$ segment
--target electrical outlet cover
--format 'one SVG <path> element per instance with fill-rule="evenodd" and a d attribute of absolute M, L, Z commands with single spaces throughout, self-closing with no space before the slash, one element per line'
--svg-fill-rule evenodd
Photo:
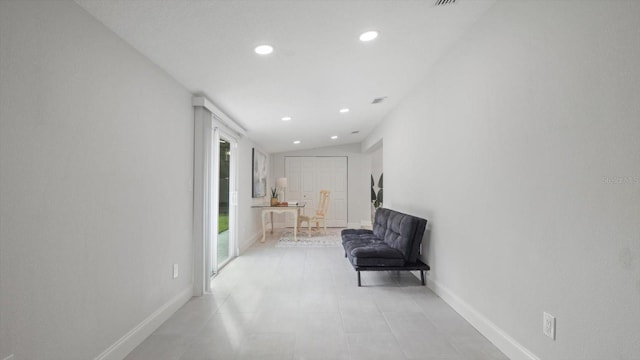
<path fill-rule="evenodd" d="M 545 312 L 543 314 L 543 333 L 550 338 L 554 340 L 555 340 L 555 317 Z"/>

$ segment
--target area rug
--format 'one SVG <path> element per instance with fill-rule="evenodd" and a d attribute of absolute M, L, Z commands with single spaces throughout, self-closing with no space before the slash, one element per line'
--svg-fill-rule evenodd
<path fill-rule="evenodd" d="M 321 231 L 320 233 L 312 232 L 311 237 L 308 237 L 308 233 L 305 231 L 298 231 L 297 241 L 294 240 L 293 231 L 289 230 L 284 232 L 276 243 L 276 247 L 341 247 L 340 230 L 342 229 L 328 229 L 326 235 Z"/>

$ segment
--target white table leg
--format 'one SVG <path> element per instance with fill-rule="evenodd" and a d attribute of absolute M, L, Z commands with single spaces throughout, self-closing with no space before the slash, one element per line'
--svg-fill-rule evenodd
<path fill-rule="evenodd" d="M 294 213 L 294 241 L 297 241 L 297 230 L 298 216 L 298 212 L 296 208 L 296 211 Z"/>
<path fill-rule="evenodd" d="M 273 215 L 273 211 L 270 211 L 270 215 L 271 227 L 271 233 L 272 235 L 274 230 Z"/>
<path fill-rule="evenodd" d="M 262 230 L 263 236 L 261 242 L 263 242 L 263 244 L 266 240 L 266 235 L 265 218 L 265 214 L 268 213 L 264 210 L 262 210 L 261 221 L 262 219 Z"/>

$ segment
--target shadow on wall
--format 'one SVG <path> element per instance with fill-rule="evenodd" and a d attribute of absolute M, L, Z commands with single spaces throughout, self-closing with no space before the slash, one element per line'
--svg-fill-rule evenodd
<path fill-rule="evenodd" d="M 430 264 L 433 269 L 435 264 L 431 263 L 433 259 L 428 262 L 427 258 L 429 254 L 425 253 L 431 248 L 431 234 L 432 226 L 431 221 L 428 221 L 427 226 L 424 232 L 422 244 L 421 242 L 420 254 L 419 257 L 426 263 Z"/>

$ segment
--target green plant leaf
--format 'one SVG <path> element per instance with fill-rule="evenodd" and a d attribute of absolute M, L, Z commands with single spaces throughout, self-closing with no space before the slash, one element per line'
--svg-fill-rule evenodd
<path fill-rule="evenodd" d="M 378 187 L 382 189 L 383 187 L 383 173 L 381 173 L 380 178 L 379 176 Z"/>

